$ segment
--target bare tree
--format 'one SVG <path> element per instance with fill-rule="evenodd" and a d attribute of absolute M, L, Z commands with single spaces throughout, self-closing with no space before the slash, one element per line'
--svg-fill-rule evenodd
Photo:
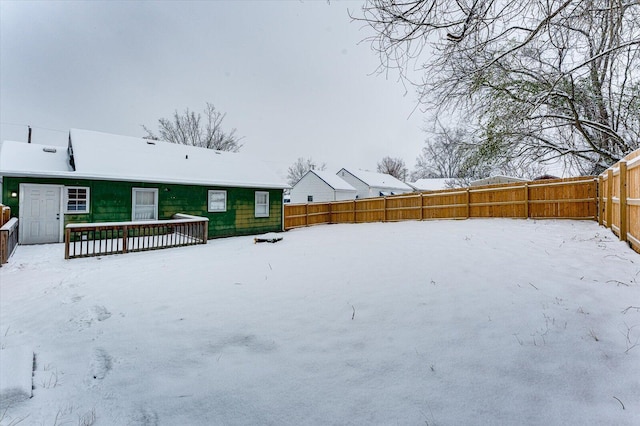
<path fill-rule="evenodd" d="M 526 157 L 535 160 L 559 157 L 587 172 L 597 172 L 640 146 L 640 0 L 408 0 L 400 2 L 391 0 L 369 0 L 355 19 L 368 23 L 375 33 L 370 39 L 381 60 L 381 70 L 397 69 L 403 81 L 416 86 L 422 102 L 441 114 L 464 114 L 478 124 L 483 131 L 480 141 L 496 154 L 507 159 Z M 410 72 L 420 68 L 424 74 L 414 79 Z"/>
<path fill-rule="evenodd" d="M 403 159 L 397 158 L 392 158 L 386 155 L 381 161 L 377 163 L 377 172 L 381 173 L 388 174 L 402 181 L 407 180 L 408 170 Z"/>
<path fill-rule="evenodd" d="M 302 157 L 300 157 L 288 169 L 287 178 L 288 184 L 291 186 L 295 185 L 309 170 L 326 170 L 326 163 L 318 164 L 310 157 L 306 159 Z"/>
<path fill-rule="evenodd" d="M 143 129 L 148 133 L 144 138 L 165 141 L 178 144 L 189 145 L 223 151 L 238 152 L 242 146 L 239 141 L 243 138 L 237 137 L 235 128 L 228 133 L 222 129 L 222 123 L 227 114 L 217 111 L 213 104 L 207 102 L 204 112 L 204 118 L 200 113 L 196 113 L 187 109 L 182 113 L 175 112 L 171 119 L 162 118 L 158 120 L 158 134 L 143 125 Z"/>
<path fill-rule="evenodd" d="M 427 139 L 421 153 L 416 159 L 416 166 L 411 175 L 412 182 L 424 178 L 454 178 L 461 175 L 469 154 L 468 144 L 466 140 L 469 134 L 462 129 L 455 129 L 451 130 L 443 129 L 440 133 L 435 135 L 432 139 Z"/>
<path fill-rule="evenodd" d="M 416 166 L 410 177 L 414 181 L 423 178 L 448 178 L 447 186 L 468 186 L 471 181 L 497 174 L 528 179 L 532 179 L 546 172 L 544 165 L 526 158 L 506 158 L 497 156 L 489 149 L 488 145 L 478 142 L 473 132 L 467 129 L 460 128 L 450 129 L 442 127 L 432 138 L 427 139 L 421 153 L 416 159 Z"/>

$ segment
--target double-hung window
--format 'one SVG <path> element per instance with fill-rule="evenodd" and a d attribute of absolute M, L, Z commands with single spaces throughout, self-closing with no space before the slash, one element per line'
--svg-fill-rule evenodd
<path fill-rule="evenodd" d="M 90 191 L 88 187 L 65 187 L 65 213 L 70 214 L 74 214 L 89 213 L 89 209 Z"/>
<path fill-rule="evenodd" d="M 223 190 L 208 190 L 208 212 L 226 212 L 227 208 L 226 204 L 227 202 L 227 192 Z"/>
<path fill-rule="evenodd" d="M 154 188 L 133 188 L 132 193 L 132 220 L 136 221 L 141 220 L 157 220 L 158 216 L 158 189 Z"/>
<path fill-rule="evenodd" d="M 269 217 L 269 192 L 259 191 L 255 191 L 255 217 Z"/>

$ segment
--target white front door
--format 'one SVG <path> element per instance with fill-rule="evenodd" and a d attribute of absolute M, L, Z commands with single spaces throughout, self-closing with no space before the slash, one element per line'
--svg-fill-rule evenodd
<path fill-rule="evenodd" d="M 20 189 L 19 228 L 20 244 L 35 244 L 61 242 L 62 229 L 61 200 L 62 186 L 52 185 L 26 184 L 21 184 Z"/>

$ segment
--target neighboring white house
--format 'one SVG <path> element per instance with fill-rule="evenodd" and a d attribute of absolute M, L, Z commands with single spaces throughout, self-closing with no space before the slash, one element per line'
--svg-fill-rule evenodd
<path fill-rule="evenodd" d="M 290 203 L 297 203 L 320 202 L 348 200 L 352 200 L 356 198 L 357 192 L 355 188 L 335 174 L 324 171 L 310 170 L 293 186 L 290 192 Z"/>
<path fill-rule="evenodd" d="M 387 174 L 358 170 L 348 170 L 343 168 L 336 174 L 343 179 L 357 190 L 357 198 L 368 198 L 413 192 L 413 188 L 394 177 Z"/>
<path fill-rule="evenodd" d="M 500 184 L 520 182 L 525 182 L 528 180 L 519 178 L 507 176 L 499 175 L 495 175 L 497 176 L 493 176 L 485 178 L 470 182 L 470 186 L 480 186 L 487 185 Z"/>
<path fill-rule="evenodd" d="M 412 183 L 407 183 L 417 191 L 434 191 L 438 190 L 447 189 L 447 183 L 453 179 L 450 178 L 422 178 L 424 179 L 419 179 Z"/>

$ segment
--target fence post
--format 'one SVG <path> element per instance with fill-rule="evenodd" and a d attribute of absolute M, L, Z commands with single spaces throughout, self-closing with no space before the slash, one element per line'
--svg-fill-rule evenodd
<path fill-rule="evenodd" d="M 387 220 L 387 199 L 386 195 L 383 199 L 383 222 L 386 222 Z"/>
<path fill-rule="evenodd" d="M 418 195 L 419 199 L 420 211 L 420 219 L 421 221 L 424 220 L 424 213 L 423 215 L 424 209 L 424 204 L 423 206 L 424 198 L 424 193 L 420 192 Z"/>
<path fill-rule="evenodd" d="M 598 197 L 598 203 L 597 207 L 598 215 L 598 222 L 601 227 L 603 224 L 603 212 L 604 208 L 603 203 L 604 203 L 603 190 L 603 176 L 599 174 L 596 189 L 597 189 Z"/>
<path fill-rule="evenodd" d="M 525 193 L 525 212 L 524 216 L 525 218 L 529 218 L 529 187 L 528 183 L 525 183 L 524 187 Z"/>
<path fill-rule="evenodd" d="M 356 200 L 354 200 L 353 205 L 353 223 L 356 223 Z"/>
<path fill-rule="evenodd" d="M 627 175 L 627 163 L 625 160 L 621 160 L 619 165 L 620 169 L 620 191 L 619 195 L 620 201 L 620 235 L 619 237 L 621 241 L 627 241 Z"/>
<path fill-rule="evenodd" d="M 309 216 L 308 208 L 309 204 L 305 204 L 305 226 L 308 226 L 308 222 Z"/>
<path fill-rule="evenodd" d="M 607 171 L 607 198 L 606 211 L 607 227 L 613 230 L 612 226 L 613 202 L 613 171 L 610 167 Z"/>
<path fill-rule="evenodd" d="M 470 188 L 467 187 L 466 190 L 466 218 L 469 219 L 470 217 Z"/>
<path fill-rule="evenodd" d="M 329 202 L 328 204 L 329 210 L 328 215 L 329 213 L 329 219 L 328 223 L 331 224 L 333 223 L 332 216 L 332 202 Z"/>

